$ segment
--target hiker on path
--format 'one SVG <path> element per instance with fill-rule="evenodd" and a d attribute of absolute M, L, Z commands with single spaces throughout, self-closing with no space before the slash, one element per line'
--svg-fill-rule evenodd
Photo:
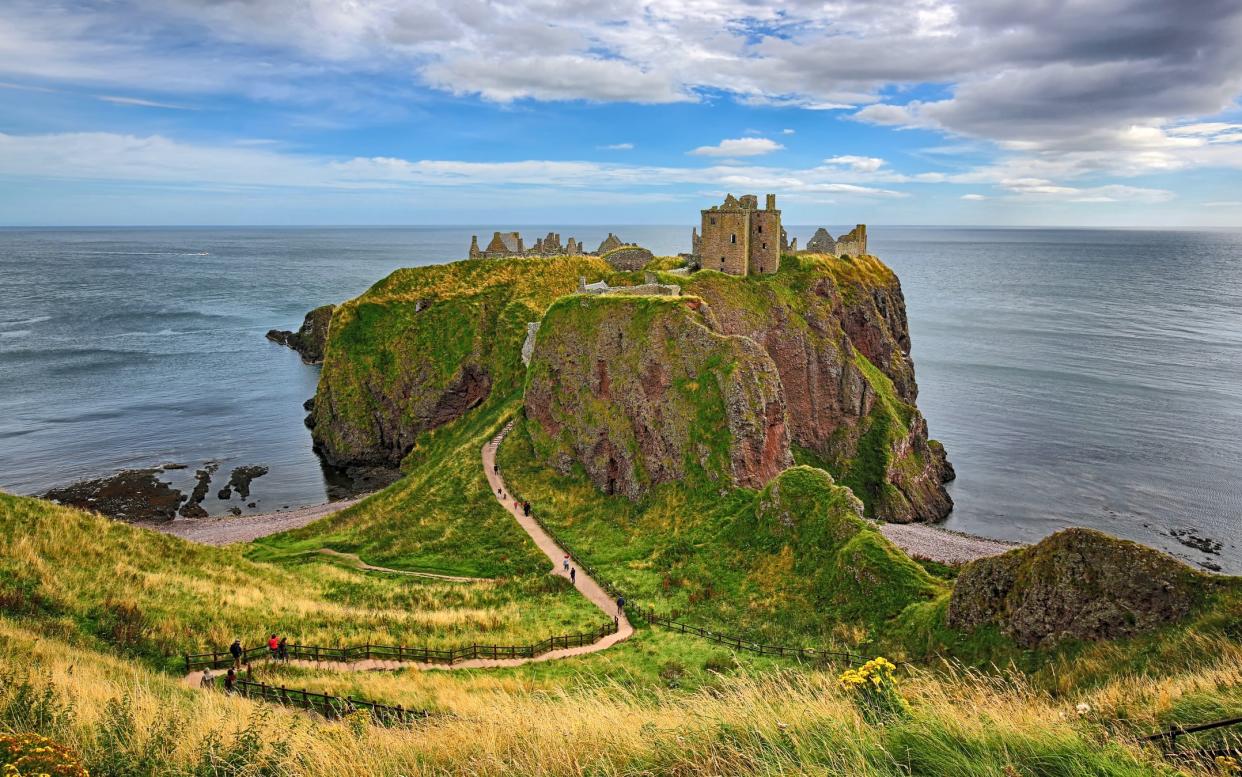
<path fill-rule="evenodd" d="M 215 679 L 209 668 L 204 668 L 200 681 L 200 688 L 209 689 L 214 687 L 214 681 Z"/>
<path fill-rule="evenodd" d="M 570 566 L 570 556 L 566 553 L 563 559 L 563 569 L 566 574 L 570 573 L 569 572 Z"/>
<path fill-rule="evenodd" d="M 268 645 L 270 656 L 273 660 L 278 658 L 279 641 L 276 634 L 272 633 L 268 641 Z"/>
<path fill-rule="evenodd" d="M 228 693 L 233 693 L 235 689 L 236 674 L 234 669 L 230 668 L 225 677 L 224 683 L 225 691 Z"/>
<path fill-rule="evenodd" d="M 277 657 L 279 660 L 286 661 L 288 660 L 288 654 L 287 637 L 282 636 L 277 647 Z"/>
<path fill-rule="evenodd" d="M 576 568 L 570 568 L 570 575 L 571 583 L 576 585 Z"/>
<path fill-rule="evenodd" d="M 525 516 L 529 517 L 531 513 L 531 508 L 530 503 L 527 501 L 523 503 L 522 508 Z"/>
<path fill-rule="evenodd" d="M 624 613 L 625 600 L 623 596 L 618 596 L 616 601 L 617 605 L 617 612 L 619 618 Z"/>
<path fill-rule="evenodd" d="M 240 641 L 236 638 L 228 650 L 233 659 L 233 668 L 240 668 L 243 650 Z"/>

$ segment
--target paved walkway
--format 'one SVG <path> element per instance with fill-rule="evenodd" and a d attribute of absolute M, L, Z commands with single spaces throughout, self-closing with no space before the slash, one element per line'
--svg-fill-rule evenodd
<path fill-rule="evenodd" d="M 305 660 L 290 660 L 283 663 L 296 666 L 344 671 L 390 670 L 411 668 L 423 670 L 452 670 L 517 666 L 529 663 L 554 660 L 602 651 L 632 636 L 633 628 L 622 612 L 618 618 L 618 631 L 588 645 L 554 650 L 532 658 L 502 659 L 476 659 L 457 662 L 451 665 L 393 661 L 376 659 L 351 662 L 316 662 Z M 499 444 L 512 427 L 511 421 L 500 433 L 485 445 L 482 451 L 482 461 L 492 493 L 551 561 L 553 575 L 566 576 L 561 567 L 565 553 L 532 518 L 523 515 L 496 469 L 495 456 Z M 615 601 L 587 574 L 579 572 L 576 577 L 576 588 L 609 619 L 618 615 Z M 188 673 L 183 680 L 187 685 L 197 686 L 202 670 Z"/>

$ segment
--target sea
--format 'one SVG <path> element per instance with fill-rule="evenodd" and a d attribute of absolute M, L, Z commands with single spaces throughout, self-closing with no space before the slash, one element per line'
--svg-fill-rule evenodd
<path fill-rule="evenodd" d="M 956 506 L 945 527 L 989 537 L 1032 542 L 1064 526 L 1087 526 L 1158 547 L 1187 560 L 1242 574 L 1242 231 L 869 227 L 871 250 L 898 271 L 906 297 L 921 408 L 933 436 L 943 442 L 959 476 L 949 488 Z M 25 495 L 129 468 L 186 465 L 165 475 L 185 490 L 195 468 L 218 461 L 222 474 L 239 465 L 264 465 L 270 472 L 252 483 L 249 512 L 279 510 L 327 501 L 327 478 L 312 450 L 301 404 L 314 393 L 319 369 L 263 337 L 269 328 L 296 329 L 309 308 L 354 297 L 395 269 L 462 258 L 474 233 L 485 243 L 496 226 L 466 227 L 0 229 L 0 489 Z M 533 239 L 552 230 L 594 246 L 610 231 L 662 254 L 688 250 L 689 227 L 505 225 Z M 215 515 L 238 503 L 217 499 L 215 486 L 203 506 Z M 789 228 L 804 243 L 815 226 Z"/>

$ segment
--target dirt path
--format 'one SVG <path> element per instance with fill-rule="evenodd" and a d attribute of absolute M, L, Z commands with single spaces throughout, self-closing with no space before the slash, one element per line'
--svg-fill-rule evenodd
<path fill-rule="evenodd" d="M 326 548 L 320 548 L 317 553 L 350 562 L 353 567 L 361 570 L 374 571 L 452 582 L 491 582 L 492 578 L 486 578 L 450 575 L 435 573 L 395 569 L 372 565 L 365 562 L 356 554 L 342 552 Z"/>
<path fill-rule="evenodd" d="M 359 497 L 354 499 L 344 500 L 279 512 L 239 516 L 212 517 L 199 519 L 176 519 L 170 522 L 157 524 L 150 523 L 136 524 L 146 528 L 180 537 L 198 543 L 217 546 L 250 541 L 273 534 L 302 527 L 322 518 L 350 507 L 366 497 Z"/>
<path fill-rule="evenodd" d="M 878 526 L 881 533 L 898 547 L 911 556 L 947 564 L 957 564 L 1001 554 L 1022 546 L 1021 544 L 957 533 L 938 527 L 925 524 L 903 524 L 885 523 Z"/>
<path fill-rule="evenodd" d="M 554 650 L 532 658 L 506 659 L 476 659 L 458 662 L 451 665 L 390 661 L 372 659 L 354 662 L 320 662 L 293 660 L 285 662 L 290 665 L 344 671 L 368 671 L 412 668 L 422 670 L 452 670 L 520 666 L 528 663 L 555 660 L 602 651 L 632 636 L 633 628 L 623 613 L 618 614 L 615 601 L 589 575 L 579 572 L 576 577 L 576 588 L 608 618 L 617 618 L 618 631 L 588 645 Z M 532 518 L 524 516 L 514 501 L 495 465 L 495 454 L 500 443 L 512 427 L 512 421 L 482 448 L 482 462 L 492 493 L 544 553 L 552 564 L 551 574 L 566 576 L 561 567 L 565 553 Z M 192 687 L 197 687 L 202 671 L 196 671 L 186 675 L 183 682 Z"/>

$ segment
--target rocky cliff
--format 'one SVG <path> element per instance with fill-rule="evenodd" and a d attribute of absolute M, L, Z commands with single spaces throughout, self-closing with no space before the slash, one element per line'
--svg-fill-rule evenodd
<path fill-rule="evenodd" d="M 1158 551 L 1092 530 L 1078 528 L 1063 530 L 1030 547 L 969 563 L 957 578 L 948 609 L 948 623 L 952 627 L 969 631 L 993 623 L 1024 648 L 1049 647 L 1065 639 L 1094 640 L 1131 636 L 1186 617 L 1213 587 L 1213 579 Z"/>
<path fill-rule="evenodd" d="M 322 362 L 332 316 L 336 306 L 329 304 L 314 309 L 305 316 L 302 325 L 296 332 L 285 330 L 271 330 L 265 335 L 268 339 L 297 351 L 305 363 L 316 364 Z"/>
<path fill-rule="evenodd" d="M 942 447 L 928 440 L 926 422 L 913 403 L 917 395 L 904 302 L 899 282 L 892 271 L 873 257 L 840 258 L 801 256 L 784 258 L 781 273 L 760 279 L 738 277 L 712 272 L 697 272 L 686 286 L 686 292 L 702 297 L 713 309 L 723 332 L 745 336 L 762 345 L 777 366 L 788 405 L 791 438 L 809 462 L 824 465 L 863 499 L 869 515 L 899 522 L 942 519 L 953 505 L 942 484 L 953 477 Z"/>
<path fill-rule="evenodd" d="M 532 342 L 535 358 L 544 340 L 578 350 L 560 354 L 564 365 L 545 360 L 539 370 L 556 369 L 578 392 L 596 391 L 591 399 L 535 381 L 528 400 L 545 431 L 549 460 L 562 470 L 571 456 L 602 489 L 637 495 L 649 486 L 677 476 L 703 457 L 685 431 L 664 431 L 665 419 L 692 408 L 670 408 L 673 374 L 703 369 L 727 406 L 718 413 L 719 430 L 739 447 L 728 453 L 728 467 L 717 461 L 707 467 L 733 483 L 759 487 L 792 456 L 827 470 L 862 499 L 868 515 L 893 521 L 934 520 L 952 509 L 942 483 L 953 475 L 940 446 L 927 438 L 926 423 L 914 404 L 917 394 L 901 287 L 894 273 L 873 257 L 838 258 L 803 255 L 786 258 L 779 274 L 747 279 L 705 270 L 690 276 L 658 276 L 704 302 L 701 312 L 677 305 L 600 302 L 590 323 L 557 309 L 563 324 L 586 327 L 572 335 L 542 328 Z M 620 285 L 641 283 L 640 272 L 620 272 L 594 256 L 474 261 L 399 271 L 336 311 L 310 421 L 318 450 L 334 465 L 397 465 L 422 433 L 453 420 L 490 397 L 514 397 L 522 388 L 526 372 L 520 355 L 531 323 L 540 321 L 554 300 L 575 290 L 579 276 Z M 733 365 L 725 385 L 714 364 L 692 362 L 672 344 L 633 328 L 639 324 L 682 329 L 701 351 L 730 337 L 744 339 L 715 354 Z M 570 417 L 600 400 L 601 369 L 617 419 L 609 424 Z M 656 311 L 661 315 L 626 324 L 624 315 Z M 742 390 L 748 380 L 762 391 L 753 395 Z M 630 336 L 614 343 L 608 336 L 626 330 Z M 631 350 L 640 341 L 649 353 Z"/>
<path fill-rule="evenodd" d="M 564 474 L 580 464 L 599 489 L 637 499 L 653 485 L 686 479 L 721 490 L 741 486 L 759 488 L 792 463 L 784 398 L 776 368 L 764 350 L 750 339 L 722 334 L 709 309 L 697 299 L 685 297 L 576 295 L 560 300 L 549 309 L 538 332 L 527 379 L 525 405 L 532 442 L 537 455 Z"/>

